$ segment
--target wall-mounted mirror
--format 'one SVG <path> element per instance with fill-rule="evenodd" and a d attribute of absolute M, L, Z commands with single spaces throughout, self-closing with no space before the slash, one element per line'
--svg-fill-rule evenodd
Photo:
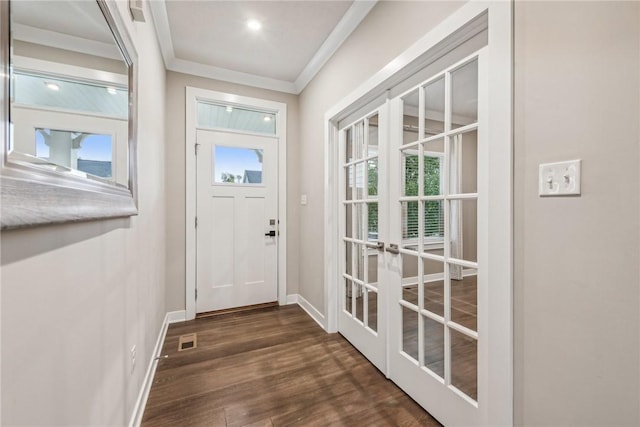
<path fill-rule="evenodd" d="M 0 220 L 4 229 L 54 223 L 136 215 L 136 122 L 136 56 L 134 48 L 113 2 L 80 0 L 74 1 L 0 1 L 2 37 L 2 133 L 5 142 L 2 147 Z"/>

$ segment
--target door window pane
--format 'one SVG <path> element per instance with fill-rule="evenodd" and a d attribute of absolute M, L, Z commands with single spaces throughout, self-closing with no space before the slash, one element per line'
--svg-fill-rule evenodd
<path fill-rule="evenodd" d="M 379 159 L 376 158 L 368 160 L 368 196 L 373 197 L 378 196 L 378 160 Z"/>
<path fill-rule="evenodd" d="M 378 203 L 370 203 L 366 205 L 368 210 L 367 212 L 368 230 L 367 240 L 375 243 L 378 239 Z"/>
<path fill-rule="evenodd" d="M 464 199 L 462 200 L 451 200 L 450 205 L 450 233 L 449 237 L 450 245 L 450 257 L 475 262 L 477 261 L 477 199 Z M 457 269 L 451 271 L 452 277 L 460 277 L 461 272 L 456 274 Z"/>
<path fill-rule="evenodd" d="M 403 145 L 418 140 L 419 138 L 418 130 L 419 116 L 419 99 L 418 90 L 416 89 L 402 98 L 403 104 Z"/>
<path fill-rule="evenodd" d="M 368 305 L 367 312 L 368 317 L 367 321 L 367 325 L 373 330 L 377 332 L 377 320 L 378 316 L 377 312 L 378 308 L 378 293 L 367 289 L 367 301 Z"/>
<path fill-rule="evenodd" d="M 355 284 L 355 290 L 354 288 L 355 293 L 353 296 L 355 299 L 355 317 L 362 322 L 364 321 L 364 288 L 359 284 Z"/>
<path fill-rule="evenodd" d="M 451 103 L 452 107 L 451 128 L 453 129 L 477 122 L 478 112 L 478 61 L 474 60 L 451 73 L 451 88 L 452 94 Z"/>
<path fill-rule="evenodd" d="M 402 305 L 402 319 L 403 327 L 402 346 L 402 350 L 417 361 L 418 359 L 418 313 Z"/>
<path fill-rule="evenodd" d="M 403 187 L 402 196 L 418 196 L 419 184 L 419 161 L 417 149 L 402 150 L 402 172 L 403 176 L 402 183 Z"/>
<path fill-rule="evenodd" d="M 473 331 L 477 331 L 477 271 L 473 270 L 471 271 L 466 271 L 464 277 L 460 280 L 452 279 L 450 283 L 451 313 L 451 320 Z M 450 268 L 454 267 L 450 265 Z"/>
<path fill-rule="evenodd" d="M 444 112 L 445 86 L 444 76 L 426 86 L 425 89 L 425 138 L 444 132 Z"/>
<path fill-rule="evenodd" d="M 417 306 L 418 306 L 418 262 L 419 260 L 417 256 L 403 253 L 402 255 L 402 298 L 406 301 Z"/>
<path fill-rule="evenodd" d="M 254 133 L 272 135 L 276 135 L 276 115 L 272 113 L 253 110 L 227 105 L 222 105 L 202 102 L 198 102 L 197 107 L 198 123 L 198 127 L 220 129 L 230 129 Z"/>
<path fill-rule="evenodd" d="M 423 316 L 423 334 L 424 356 L 424 366 L 442 378 L 444 378 L 444 325 L 428 317 Z"/>
<path fill-rule="evenodd" d="M 378 156 L 379 135 L 379 131 L 378 126 L 379 118 L 377 114 L 369 118 L 368 133 L 368 149 L 367 156 Z"/>
<path fill-rule="evenodd" d="M 401 202 L 402 226 L 401 233 L 402 231 L 402 247 L 417 251 L 418 247 L 417 242 L 418 237 L 419 205 L 417 201 L 413 202 Z"/>
<path fill-rule="evenodd" d="M 477 401 L 477 340 L 467 336 L 449 327 L 451 344 L 451 384 L 473 399 Z"/>
<path fill-rule="evenodd" d="M 263 149 L 240 148 L 216 145 L 214 153 L 214 183 L 221 183 L 248 184 L 262 184 L 263 180 L 262 176 L 263 168 Z"/>
<path fill-rule="evenodd" d="M 450 186 L 449 194 L 477 193 L 477 131 L 473 131 L 455 135 L 450 138 L 450 160 L 449 164 Z"/>
<path fill-rule="evenodd" d="M 427 259 L 422 259 L 423 265 L 423 288 L 424 304 L 423 308 L 437 315 L 444 317 L 444 263 L 438 261 Z"/>

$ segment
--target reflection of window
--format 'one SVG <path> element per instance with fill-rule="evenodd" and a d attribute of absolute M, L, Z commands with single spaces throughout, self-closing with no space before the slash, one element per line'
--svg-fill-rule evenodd
<path fill-rule="evenodd" d="M 215 146 L 214 158 L 215 162 L 214 166 L 215 182 L 220 183 L 253 184 L 262 184 L 263 160 L 263 150 L 259 149 L 240 148 L 221 146 Z"/>
<path fill-rule="evenodd" d="M 88 174 L 104 178 L 113 178 L 113 168 L 112 139 L 111 135 L 97 134 L 82 132 L 36 128 L 36 156 L 57 165 L 66 167 L 84 172 Z"/>
<path fill-rule="evenodd" d="M 444 215 L 443 204 L 441 200 L 430 200 L 424 202 L 424 235 L 425 241 L 442 242 L 444 234 Z M 441 174 L 443 163 L 443 157 L 441 153 L 425 153 L 423 165 L 424 187 L 424 196 L 436 196 L 442 194 L 441 187 Z M 404 191 L 406 196 L 419 196 L 419 160 L 418 155 L 405 155 L 404 160 Z M 417 239 L 419 235 L 419 214 L 420 204 L 416 202 L 410 202 L 403 205 L 403 225 L 402 236 L 407 239 Z"/>

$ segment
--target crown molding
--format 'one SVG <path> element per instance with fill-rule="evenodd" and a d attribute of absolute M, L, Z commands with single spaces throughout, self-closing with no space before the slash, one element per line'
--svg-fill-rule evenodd
<path fill-rule="evenodd" d="M 166 7 L 165 0 L 149 1 L 165 66 L 169 70 L 212 79 L 298 95 L 315 76 L 374 7 L 378 0 L 355 0 L 351 6 L 294 82 L 270 78 L 254 74 L 236 71 L 177 58 L 175 55 Z"/>

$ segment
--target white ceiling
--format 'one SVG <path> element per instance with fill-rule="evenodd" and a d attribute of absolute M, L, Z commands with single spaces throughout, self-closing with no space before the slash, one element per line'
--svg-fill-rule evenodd
<path fill-rule="evenodd" d="M 302 90 L 374 6 L 376 0 L 335 1 L 226 1 L 157 0 L 150 3 L 166 66 L 171 70 L 210 78 L 297 94 Z M 253 32 L 247 28 L 246 23 L 250 19 L 260 20 L 264 28 L 257 32 Z"/>

